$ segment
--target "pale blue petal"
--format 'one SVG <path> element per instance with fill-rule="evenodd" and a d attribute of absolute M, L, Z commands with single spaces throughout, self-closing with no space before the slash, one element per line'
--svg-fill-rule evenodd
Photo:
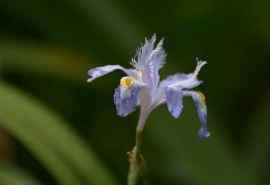
<path fill-rule="evenodd" d="M 172 86 L 178 82 L 188 80 L 191 78 L 191 74 L 190 74 L 176 73 L 178 74 L 171 75 L 169 76 L 165 79 L 161 81 L 160 85 L 165 87 L 166 86 L 172 85 L 170 86 Z"/>
<path fill-rule="evenodd" d="M 201 123 L 201 127 L 198 132 L 199 137 L 205 139 L 203 138 L 207 138 L 211 135 L 210 134 L 207 127 L 207 108 L 206 103 L 204 97 L 204 96 L 201 92 L 189 91 L 183 91 L 185 97 L 186 96 L 191 96 L 195 104 L 196 109 Z"/>
<path fill-rule="evenodd" d="M 171 85 L 176 83 L 177 82 L 181 80 L 185 80 L 185 79 L 189 78 L 188 75 L 184 74 L 177 74 L 169 76 L 167 78 L 161 81 L 156 91 L 153 95 L 153 98 L 156 103 L 157 104 L 161 104 L 165 102 L 166 101 L 165 94 L 165 90 L 171 86 Z M 179 87 L 175 87 L 175 88 L 182 89 L 184 88 Z"/>
<path fill-rule="evenodd" d="M 163 40 L 161 40 L 155 49 L 152 53 L 151 57 L 149 60 L 148 64 L 145 68 L 145 73 L 147 78 L 149 82 L 152 86 L 153 87 L 157 87 L 158 84 L 160 79 L 159 72 L 159 71 L 163 66 L 165 64 L 166 54 L 163 48 L 162 49 Z"/>
<path fill-rule="evenodd" d="M 126 89 L 120 86 L 119 87 L 115 89 L 114 97 L 114 101 L 118 115 L 124 117 L 135 110 L 135 108 L 138 104 L 139 100 L 139 96 L 141 88 L 141 87 L 136 85 L 128 89 Z"/>
<path fill-rule="evenodd" d="M 131 69 L 126 69 L 119 65 L 107 65 L 105 66 L 97 67 L 89 70 L 88 73 L 89 77 L 90 78 L 86 81 L 91 82 L 97 78 L 98 78 L 112 72 L 116 70 L 120 70 L 124 71 L 127 75 L 130 75 L 131 71 Z"/>
<path fill-rule="evenodd" d="M 150 40 L 145 39 L 145 41 L 144 45 L 137 50 L 135 58 L 133 60 L 132 64 L 138 69 L 143 69 L 145 65 L 145 64 L 152 52 L 153 51 L 156 40 L 156 35 L 154 34 Z"/>
<path fill-rule="evenodd" d="M 161 82 L 161 85 L 170 87 L 175 88 L 187 89 L 191 89 L 196 87 L 200 85 L 203 82 L 199 80 L 198 80 L 196 76 L 193 75 L 193 73 L 189 74 L 177 74 L 170 76 Z"/>
<path fill-rule="evenodd" d="M 171 114 L 174 118 L 178 118 L 181 114 L 183 109 L 183 102 L 182 98 L 183 96 L 182 91 L 183 90 L 179 89 L 178 90 L 170 88 L 166 88 L 165 92 L 166 102 L 168 109 Z"/>
<path fill-rule="evenodd" d="M 167 77 L 165 80 L 161 81 L 160 86 L 162 88 L 166 87 L 177 88 L 186 89 L 190 89 L 194 88 L 198 86 L 203 82 L 199 80 L 198 80 L 197 76 L 199 73 L 202 67 L 208 63 L 204 61 L 199 61 L 198 60 L 197 65 L 193 73 L 186 74 L 180 73 Z"/>
<path fill-rule="evenodd" d="M 188 78 L 189 78 L 189 76 L 185 74 L 176 74 L 174 75 L 168 76 L 167 78 L 161 81 L 156 91 L 152 94 L 153 98 L 152 98 L 154 103 L 156 106 L 160 105 L 164 103 L 166 103 L 166 95 L 165 93 L 166 89 L 170 88 L 171 89 L 184 89 L 180 87 L 173 87 L 175 88 L 169 87 L 173 84 L 179 81 L 180 80 L 184 80 Z"/>
<path fill-rule="evenodd" d="M 163 39 L 159 41 L 159 42 L 155 47 L 156 38 L 155 34 L 149 41 L 146 38 L 144 45 L 140 48 L 138 50 L 135 59 L 132 60 L 132 63 L 136 69 L 142 71 L 143 78 L 144 82 L 148 84 L 150 88 L 156 87 L 158 85 L 159 79 L 159 71 L 163 66 L 165 64 L 166 54 L 163 48 Z"/>

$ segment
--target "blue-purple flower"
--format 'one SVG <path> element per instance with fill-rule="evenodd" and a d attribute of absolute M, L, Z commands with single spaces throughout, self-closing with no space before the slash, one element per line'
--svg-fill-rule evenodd
<path fill-rule="evenodd" d="M 97 78 L 98 78 L 116 70 L 122 70 L 126 75 L 120 79 L 120 85 L 115 89 L 114 96 L 114 101 L 118 115 L 124 117 L 134 111 L 137 106 L 140 106 L 141 114 L 138 126 L 139 129 L 143 129 L 147 118 L 152 111 L 157 107 L 161 105 L 166 104 L 171 115 L 175 118 L 180 117 L 183 110 L 183 97 L 191 97 L 194 101 L 199 118 L 201 123 L 201 127 L 198 133 L 200 138 L 206 138 L 210 136 L 207 127 L 207 108 L 204 95 L 198 91 L 193 91 L 192 89 L 198 86 L 202 83 L 197 77 L 201 69 L 207 62 L 198 60 L 194 72 L 187 74 L 183 74 L 181 73 L 170 76 L 160 82 L 159 70 L 165 65 L 166 54 L 163 48 L 163 39 L 156 44 L 156 37 L 155 35 L 149 40 L 145 39 L 144 45 L 138 49 L 135 58 L 132 59 L 131 64 L 134 68 L 125 68 L 119 65 L 108 65 L 91 69 L 88 72 L 89 77 L 88 82 L 91 82 Z"/>

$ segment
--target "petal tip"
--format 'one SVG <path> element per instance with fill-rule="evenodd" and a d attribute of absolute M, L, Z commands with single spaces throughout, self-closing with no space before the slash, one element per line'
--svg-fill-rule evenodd
<path fill-rule="evenodd" d="M 179 118 L 182 112 L 182 108 L 184 108 L 182 106 L 178 108 L 174 108 L 170 107 L 169 112 L 171 113 L 172 117 L 176 119 Z"/>
<path fill-rule="evenodd" d="M 117 112 L 117 115 L 121 117 L 126 117 L 128 114 Z"/>
<path fill-rule="evenodd" d="M 87 83 L 91 83 L 93 80 L 94 79 L 91 78 L 87 79 Z"/>
<path fill-rule="evenodd" d="M 199 138 L 201 139 L 205 139 L 209 138 L 211 134 L 210 133 L 207 129 L 203 128 L 201 128 L 198 132 Z"/>
<path fill-rule="evenodd" d="M 176 119 L 179 118 L 180 114 L 179 112 L 171 112 L 172 117 Z"/>
<path fill-rule="evenodd" d="M 207 64 L 207 61 L 204 61 L 200 60 L 197 56 L 196 58 L 197 64 L 196 68 L 194 72 L 195 76 L 197 76 L 201 69 L 201 68 Z"/>

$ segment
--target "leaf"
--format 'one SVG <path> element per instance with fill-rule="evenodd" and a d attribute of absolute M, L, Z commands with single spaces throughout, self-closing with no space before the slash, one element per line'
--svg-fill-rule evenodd
<path fill-rule="evenodd" d="M 78 176 L 83 177 L 90 184 L 96 184 L 117 185 L 116 181 L 100 161 L 90 149 L 72 130 L 67 127 L 67 124 L 56 115 L 40 103 L 2 82 L 0 85 L 0 124 L 27 146 L 44 165 L 48 170 L 52 172 L 56 179 L 64 185 L 69 185 L 80 184 Z"/>
<path fill-rule="evenodd" d="M 14 97 L 14 93 L 16 96 L 12 89 L 5 89 L 5 86 L 1 84 L 1 101 L 0 99 L 1 105 L 0 119 L 1 119 L 0 125 L 5 128 L 6 128 L 9 133 L 15 137 L 25 145 L 42 164 L 47 168 L 62 185 L 67 185 L 80 184 L 79 180 L 73 173 L 69 166 L 63 162 L 61 158 L 43 141 L 40 137 L 38 133 L 37 133 L 27 125 L 28 122 L 27 117 L 27 113 L 25 118 L 17 115 L 17 110 L 12 110 L 12 105 L 4 107 L 5 102 L 3 102 L 3 98 L 10 102 Z M 16 98 L 15 101 L 16 103 Z M 17 104 L 12 104 L 15 105 Z"/>
<path fill-rule="evenodd" d="M 39 74 L 48 75 L 53 75 L 58 77 L 62 77 L 66 79 L 77 80 L 85 80 L 85 75 L 88 68 L 88 59 L 73 52 L 67 50 L 39 44 L 33 42 L 27 41 L 16 41 L 6 40 L 0 39 L 0 68 L 7 68 L 16 70 L 23 73 L 28 72 Z"/>
<path fill-rule="evenodd" d="M 143 32 L 138 27 L 140 26 L 134 22 L 129 15 L 129 13 L 124 11 L 124 9 L 120 7 L 115 3 L 105 0 L 96 1 L 94 0 L 88 0 L 70 1 L 66 0 L 59 2 L 52 1 L 50 2 L 39 0 L 28 0 L 28 4 L 17 0 L 12 1 L 2 0 L 0 3 L 0 9 L 10 15 L 25 22 L 25 20 L 33 27 L 43 33 L 45 33 L 51 38 L 57 40 L 64 40 L 73 45 L 80 46 L 85 45 L 87 40 L 91 41 L 92 35 L 88 32 L 92 32 L 94 26 L 94 30 L 99 30 L 106 33 L 101 36 L 110 36 L 105 41 L 110 41 L 116 46 L 126 51 L 130 48 L 134 47 L 134 43 L 138 40 L 138 35 Z M 61 14 L 59 14 L 59 9 L 61 10 Z M 98 33 L 94 32 L 95 36 Z M 19 14 L 22 16 L 15 16 Z M 30 7 L 31 11 L 28 11 Z M 69 21 L 67 25 L 67 20 Z"/>
<path fill-rule="evenodd" d="M 79 0 L 77 1 L 72 1 L 74 6 L 79 8 L 83 15 L 85 15 L 90 20 L 94 20 L 97 25 L 106 31 L 106 35 L 110 36 L 111 39 L 113 39 L 116 46 L 121 48 L 126 51 L 126 50 L 134 47 L 135 41 L 139 39 L 139 35 L 143 32 L 139 29 L 140 25 L 136 24 L 130 17 L 126 11 L 115 3 L 108 0 L 101 0 L 97 1 L 93 0 Z"/>
<path fill-rule="evenodd" d="M 0 164 L 0 179 L 1 185 L 41 185 L 41 183 L 37 181 L 37 180 L 25 173 L 25 171 L 21 169 L 18 169 L 18 168 L 11 165 L 4 164 Z"/>

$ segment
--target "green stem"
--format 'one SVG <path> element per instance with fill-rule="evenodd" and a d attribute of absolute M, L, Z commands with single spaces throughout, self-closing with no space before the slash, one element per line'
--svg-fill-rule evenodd
<path fill-rule="evenodd" d="M 129 163 L 128 183 L 128 185 L 139 185 L 140 182 L 142 178 L 144 169 L 144 161 L 143 157 L 141 153 L 141 149 L 143 141 L 143 130 L 147 116 L 144 111 L 145 110 L 141 110 L 139 121 L 136 131 L 136 142 L 134 147 L 131 152 L 128 153 Z"/>

